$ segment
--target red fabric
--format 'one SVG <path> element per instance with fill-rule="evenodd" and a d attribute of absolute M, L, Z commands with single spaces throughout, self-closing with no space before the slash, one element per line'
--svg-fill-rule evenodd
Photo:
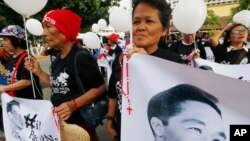
<path fill-rule="evenodd" d="M 97 60 L 101 60 L 105 55 L 105 53 L 100 53 L 102 54 L 99 54 L 97 58 L 99 59 Z"/>
<path fill-rule="evenodd" d="M 25 52 L 22 54 L 21 55 L 18 60 L 13 71 L 12 77 L 11 80 L 11 84 L 15 83 L 15 80 L 16 74 L 22 60 L 27 56 L 27 52 Z M 14 90 L 11 90 L 6 92 L 11 96 L 15 97 L 16 95 Z"/>
<path fill-rule="evenodd" d="M 114 33 L 113 33 L 110 35 L 106 37 L 112 41 L 112 42 L 117 43 L 118 39 L 118 35 L 117 35 Z"/>
<path fill-rule="evenodd" d="M 77 39 L 76 38 L 80 30 L 80 29 L 82 18 L 75 13 L 69 10 L 65 9 L 60 9 L 56 10 L 52 10 L 46 13 L 43 19 L 42 23 L 46 23 L 47 22 L 53 25 L 66 36 L 66 39 L 70 41 L 75 41 L 73 42 L 77 43 Z"/>
<path fill-rule="evenodd" d="M 2 58 L 6 60 L 8 59 L 9 55 L 10 54 L 3 49 L 0 49 L 0 58 Z"/>

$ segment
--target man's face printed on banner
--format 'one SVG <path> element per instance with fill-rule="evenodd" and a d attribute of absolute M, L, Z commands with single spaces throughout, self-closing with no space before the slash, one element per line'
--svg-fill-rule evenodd
<path fill-rule="evenodd" d="M 157 138 L 161 138 L 161 140 L 166 141 L 225 141 L 226 137 L 224 131 L 224 129 L 222 119 L 218 113 L 210 106 L 204 103 L 189 100 L 187 101 L 182 103 L 181 106 L 181 111 L 177 115 L 173 116 L 168 119 L 168 125 L 159 124 L 160 129 L 154 128 L 157 130 L 154 130 L 157 135 Z"/>

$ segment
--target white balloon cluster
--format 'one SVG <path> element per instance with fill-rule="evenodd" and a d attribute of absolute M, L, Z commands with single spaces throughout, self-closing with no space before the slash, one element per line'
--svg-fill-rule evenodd
<path fill-rule="evenodd" d="M 200 29 L 204 22 L 206 18 L 207 12 L 207 7 L 204 1 L 205 0 L 192 0 L 192 2 L 191 2 L 187 0 L 180 0 L 176 5 L 173 12 L 173 21 L 174 25 L 180 32 L 189 34 L 194 33 Z"/>
<path fill-rule="evenodd" d="M 92 31 L 96 33 L 98 33 L 100 29 L 98 25 L 99 24 L 94 23 L 92 26 Z"/>
<path fill-rule="evenodd" d="M 103 19 L 99 19 L 98 24 L 99 28 L 102 29 L 106 28 L 107 26 L 107 22 Z"/>
<path fill-rule="evenodd" d="M 233 16 L 233 22 L 240 23 L 244 25 L 245 25 L 245 26 L 250 28 L 250 11 L 248 10 L 243 10 L 237 13 Z"/>
<path fill-rule="evenodd" d="M 100 19 L 98 22 L 98 24 L 94 23 L 92 26 L 92 31 L 96 33 L 97 33 L 102 29 L 106 28 L 107 26 L 107 24 L 105 20 L 104 19 Z"/>

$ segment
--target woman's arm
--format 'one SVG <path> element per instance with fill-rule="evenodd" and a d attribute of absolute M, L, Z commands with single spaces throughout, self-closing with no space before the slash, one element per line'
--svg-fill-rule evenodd
<path fill-rule="evenodd" d="M 91 103 L 100 96 L 106 92 L 106 85 L 104 84 L 97 88 L 93 88 L 88 91 L 72 101 L 65 102 L 56 107 L 55 106 L 54 112 L 58 113 L 58 114 L 62 120 L 66 120 L 70 117 L 73 112 L 73 111 L 82 106 Z"/>
<path fill-rule="evenodd" d="M 107 90 L 106 85 L 105 83 L 103 84 L 97 88 L 93 88 L 88 91 L 80 96 L 81 97 L 76 98 L 75 100 L 77 107 L 80 107 L 88 104 L 91 103 L 101 96 L 103 94 L 105 94 Z"/>
<path fill-rule="evenodd" d="M 26 80 L 22 79 L 24 80 L 20 80 L 12 84 L 6 85 L 0 85 L 0 90 L 1 92 L 5 91 L 16 90 L 20 90 L 25 88 L 31 85 L 31 80 Z"/>
<path fill-rule="evenodd" d="M 228 25 L 221 30 L 219 31 L 209 38 L 209 42 L 211 46 L 211 47 L 215 48 L 214 47 L 218 46 L 219 42 L 219 39 L 223 36 L 224 32 L 231 28 L 233 25 L 233 23 L 229 23 Z"/>

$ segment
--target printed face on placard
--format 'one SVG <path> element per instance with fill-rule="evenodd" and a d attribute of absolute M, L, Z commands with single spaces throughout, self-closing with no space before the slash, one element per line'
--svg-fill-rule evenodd
<path fill-rule="evenodd" d="M 170 117 L 168 121 L 168 125 L 164 126 L 162 137 L 164 141 L 205 141 L 203 140 L 210 141 L 224 141 L 226 138 L 224 131 L 224 129 L 222 119 L 218 113 L 210 106 L 204 103 L 189 100 L 185 102 L 184 101 L 181 105 L 182 109 L 177 115 Z"/>

